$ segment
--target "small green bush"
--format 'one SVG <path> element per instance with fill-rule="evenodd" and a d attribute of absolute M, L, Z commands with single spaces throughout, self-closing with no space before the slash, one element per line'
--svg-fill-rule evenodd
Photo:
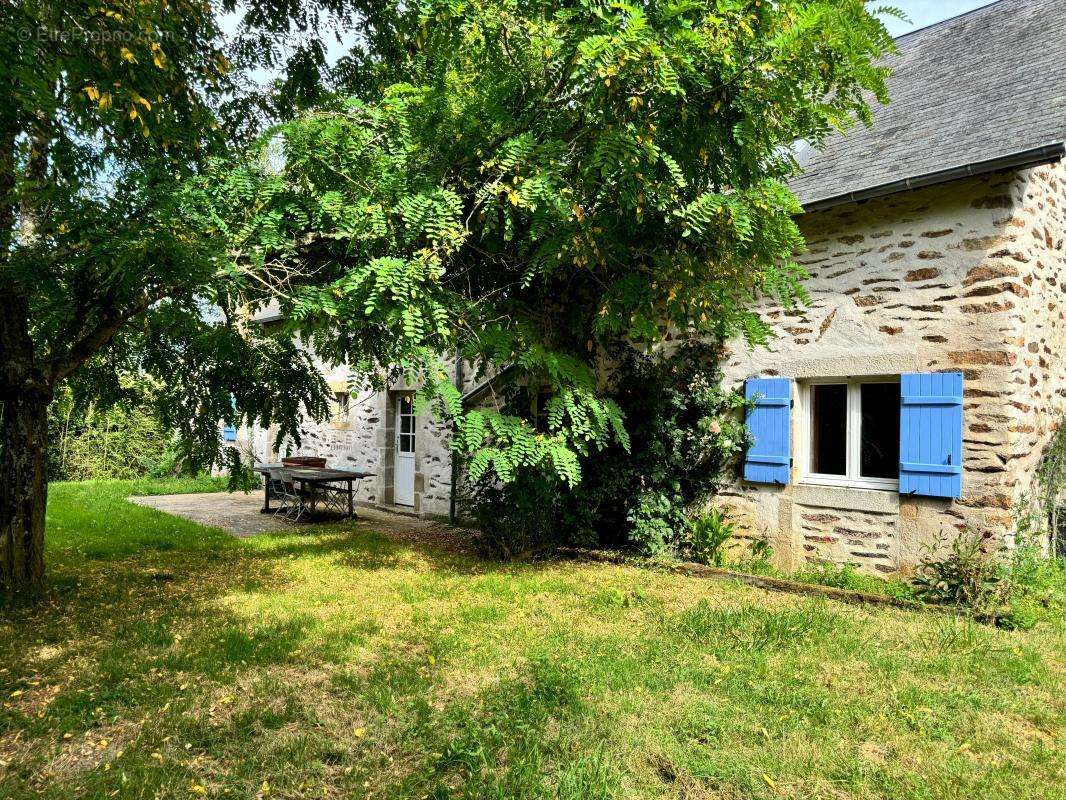
<path fill-rule="evenodd" d="M 724 510 L 717 508 L 712 508 L 692 522 L 684 549 L 683 554 L 688 560 L 721 568 L 725 562 L 726 547 L 735 534 L 736 524 Z"/>
<path fill-rule="evenodd" d="M 560 524 L 561 510 L 565 490 L 554 476 L 547 473 L 530 472 L 519 474 L 514 481 L 506 485 L 484 482 L 475 489 L 472 505 L 474 520 L 479 530 L 474 543 L 483 556 L 496 559 L 509 560 L 533 556 L 569 542 L 566 528 Z"/>
<path fill-rule="evenodd" d="M 913 580 L 916 596 L 927 602 L 978 608 L 988 603 L 993 596 L 1002 577 L 1000 567 L 991 553 L 986 550 L 984 537 L 971 531 L 957 536 L 951 542 L 949 552 L 943 558 L 935 553 L 939 547 L 930 548 L 922 557 Z"/>
<path fill-rule="evenodd" d="M 1066 607 L 1066 563 L 1062 558 L 1046 557 L 1040 547 L 1023 540 L 1011 548 L 992 551 L 988 549 L 986 538 L 972 531 L 955 537 L 946 556 L 938 557 L 930 553 L 923 557 L 913 582 L 916 595 L 922 600 L 967 608 L 980 617 L 1007 628 L 1029 629 L 1039 622 L 1060 615 Z"/>
<path fill-rule="evenodd" d="M 1038 546 L 1024 542 L 1007 552 L 1002 567 L 1002 577 L 997 620 L 1001 626 L 1027 630 L 1042 621 L 1061 617 L 1066 608 L 1066 559 L 1059 557 L 1047 557 Z"/>

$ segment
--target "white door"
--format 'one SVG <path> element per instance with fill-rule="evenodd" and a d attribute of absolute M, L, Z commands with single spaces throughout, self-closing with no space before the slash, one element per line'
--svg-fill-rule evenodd
<path fill-rule="evenodd" d="M 415 416 L 412 396 L 407 394 L 398 396 L 396 403 L 396 425 L 394 483 L 394 503 L 398 505 L 414 506 L 415 456 Z"/>

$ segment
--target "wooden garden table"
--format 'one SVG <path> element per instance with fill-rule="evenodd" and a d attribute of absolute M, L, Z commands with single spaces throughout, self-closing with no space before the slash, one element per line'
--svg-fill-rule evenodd
<path fill-rule="evenodd" d="M 333 483 L 345 484 L 346 488 L 348 512 L 345 518 L 355 518 L 353 491 L 353 482 L 369 477 L 373 477 L 375 473 L 314 467 L 291 467 L 273 463 L 269 464 L 256 464 L 252 469 L 268 477 L 271 470 L 283 469 L 295 483 L 299 483 L 302 490 L 310 489 L 311 504 L 310 511 L 312 517 L 316 510 L 318 489 Z M 260 513 L 272 513 L 270 502 L 269 481 L 264 487 L 264 505 Z"/>

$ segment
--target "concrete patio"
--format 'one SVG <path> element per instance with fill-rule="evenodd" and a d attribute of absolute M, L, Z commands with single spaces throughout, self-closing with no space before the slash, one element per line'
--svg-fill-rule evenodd
<path fill-rule="evenodd" d="M 240 492 L 222 492 L 128 497 L 129 502 L 148 507 L 204 525 L 219 528 L 241 538 L 266 533 L 311 533 L 326 527 L 330 528 L 359 526 L 372 529 L 399 541 L 426 544 L 458 552 L 470 552 L 472 531 L 436 521 L 359 505 L 356 510 L 357 518 L 322 522 L 291 522 L 282 517 L 259 513 L 263 502 L 262 491 L 247 493 Z"/>

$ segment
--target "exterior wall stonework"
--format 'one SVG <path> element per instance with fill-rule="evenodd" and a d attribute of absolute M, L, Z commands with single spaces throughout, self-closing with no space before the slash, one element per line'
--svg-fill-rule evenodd
<path fill-rule="evenodd" d="M 732 508 L 749 535 L 768 538 L 786 569 L 812 559 L 849 563 L 878 574 L 909 570 L 919 560 L 923 548 L 972 527 L 1008 543 L 1024 496 L 1029 493 L 1041 454 L 1066 407 L 1066 283 L 1065 225 L 1066 171 L 1061 163 L 1012 172 L 1001 172 L 804 215 L 800 221 L 809 249 L 798 259 L 808 272 L 809 306 L 791 310 L 767 304 L 760 312 L 778 335 L 767 348 L 750 349 L 744 343 L 731 343 L 724 366 L 727 381 L 738 382 L 753 376 L 851 377 L 959 370 L 965 374 L 963 497 L 956 501 L 843 488 L 803 486 L 796 466 L 789 487 L 737 484 L 722 492 L 717 502 Z"/>
<path fill-rule="evenodd" d="M 395 442 L 395 402 L 398 395 L 413 392 L 416 387 L 398 384 L 387 392 L 378 392 L 368 387 L 352 391 L 348 415 L 322 422 L 306 419 L 301 426 L 301 444 L 297 447 L 293 441 L 283 442 L 279 452 L 273 448 L 276 431 L 257 428 L 238 432 L 238 445 L 251 461 L 275 461 L 283 455 L 311 455 L 325 457 L 329 467 L 373 472 L 375 476 L 356 483 L 356 500 L 364 503 L 393 505 L 393 458 Z M 449 513 L 451 478 L 450 426 L 426 410 L 416 419 L 415 488 L 413 511 L 421 515 L 445 516 Z M 348 391 L 350 373 L 347 367 L 320 363 L 320 368 L 326 381 L 335 391 Z M 468 391 L 477 384 L 467 369 L 463 383 L 463 392 Z"/>

